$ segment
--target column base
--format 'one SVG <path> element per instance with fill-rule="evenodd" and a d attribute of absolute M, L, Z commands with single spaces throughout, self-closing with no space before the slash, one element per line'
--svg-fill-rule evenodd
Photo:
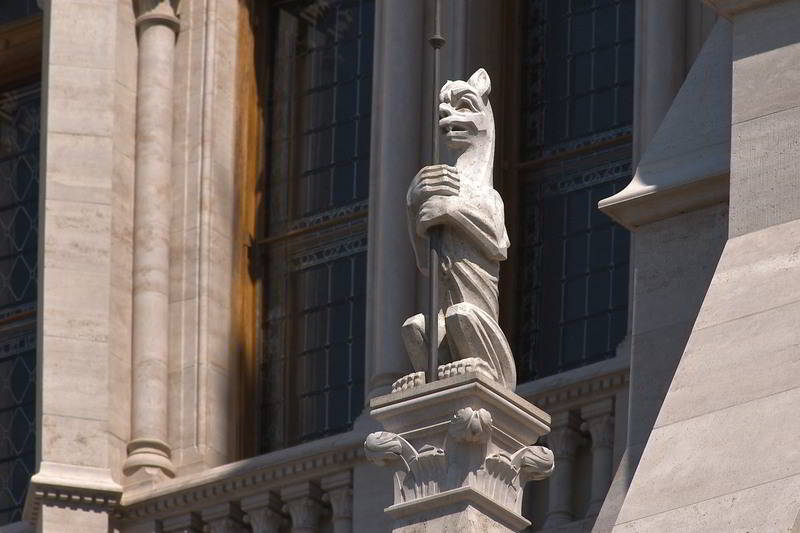
<path fill-rule="evenodd" d="M 519 531 L 531 524 L 521 516 L 522 490 L 526 482 L 546 478 L 553 471 L 553 456 L 549 449 L 531 445 L 549 431 L 550 416 L 481 373 L 470 373 L 444 379 L 373 399 L 370 404 L 372 416 L 384 425 L 385 431 L 370 434 L 365 443 L 367 458 L 380 465 L 387 465 L 395 469 L 394 504 L 384 511 L 394 520 L 394 532 L 411 533 L 441 531 L 483 531 L 487 533 Z"/>
<path fill-rule="evenodd" d="M 128 456 L 123 466 L 123 473 L 130 478 L 134 476 L 147 478 L 160 477 L 172 478 L 175 474 L 175 469 L 171 459 L 171 451 L 169 445 L 159 439 L 134 439 L 128 444 L 127 449 Z"/>

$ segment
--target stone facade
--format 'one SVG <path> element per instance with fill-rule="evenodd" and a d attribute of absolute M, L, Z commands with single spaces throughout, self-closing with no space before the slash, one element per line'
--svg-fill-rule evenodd
<path fill-rule="evenodd" d="M 374 432 L 404 433 L 412 429 L 400 413 L 416 387 L 392 395 L 392 384 L 413 371 L 399 330 L 406 319 L 423 310 L 427 278 L 418 271 L 406 224 L 406 192 L 416 173 L 430 161 L 433 81 L 427 42 L 432 27 L 433 3 L 426 0 L 375 0 L 374 14 L 364 368 L 365 409 L 347 431 L 266 453 L 246 449 L 241 437 L 252 431 L 259 402 L 241 398 L 244 382 L 236 328 L 241 302 L 235 299 L 237 262 L 254 248 L 239 243 L 244 90 L 240 74 L 254 62 L 245 45 L 272 27 L 267 20 L 249 24 L 254 3 L 243 0 L 42 0 L 41 111 L 37 330 L 36 471 L 30 481 L 22 521 L 3 527 L 8 531 L 152 532 L 156 531 L 385 532 L 404 519 L 400 531 L 523 529 L 559 532 L 792 531 L 798 527 L 800 478 L 795 415 L 800 379 L 795 328 L 798 197 L 796 166 L 800 0 L 636 0 L 631 182 L 598 203 L 601 211 L 631 232 L 627 330 L 613 357 L 517 384 L 518 429 L 490 406 L 512 400 L 485 387 L 471 405 L 431 401 L 443 428 L 455 412 L 514 438 L 444 445 L 446 431 L 404 438 L 416 459 L 425 443 L 440 449 L 442 462 L 470 456 L 469 445 L 495 446 L 488 455 L 515 457 L 511 444 L 546 445 L 556 459 L 551 479 L 529 484 L 523 501 L 520 486 L 509 484 L 508 513 L 478 496 L 457 502 L 459 523 L 431 513 L 425 529 L 410 518 L 420 511 L 396 503 L 393 471 L 370 463 L 362 444 Z M 536 168 L 516 165 L 519 135 L 519 53 L 511 45 L 526 2 L 444 1 L 442 80 L 467 78 L 481 66 L 492 75 L 492 104 L 498 127 L 494 182 L 510 220 L 520 207 L 509 179 Z M 518 311 L 503 280 L 520 280 L 516 267 L 500 270 L 500 323 L 508 332 Z M 485 401 L 494 426 L 475 408 Z M 512 251 L 519 233 L 509 221 Z M 0 23 L 0 65 L 6 41 Z M 447 380 L 417 389 L 447 388 Z"/>

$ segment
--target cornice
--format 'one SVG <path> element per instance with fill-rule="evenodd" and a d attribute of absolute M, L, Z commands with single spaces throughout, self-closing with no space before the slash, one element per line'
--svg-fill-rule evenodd
<path fill-rule="evenodd" d="M 196 475 L 181 477 L 167 481 L 151 489 L 125 493 L 116 511 L 119 519 L 126 520 L 138 520 L 144 518 L 158 518 L 212 505 L 261 493 L 270 488 L 277 489 L 286 484 L 293 484 L 306 480 L 315 480 L 364 460 L 363 442 L 366 433 L 352 431 L 346 434 L 333 437 L 214 468 Z"/>
<path fill-rule="evenodd" d="M 63 506 L 112 512 L 119 506 L 123 488 L 112 480 L 109 469 L 78 466 L 47 462 L 42 462 L 39 471 L 32 477 L 23 513 L 24 519 L 34 524 L 38 519 L 42 505 Z"/>

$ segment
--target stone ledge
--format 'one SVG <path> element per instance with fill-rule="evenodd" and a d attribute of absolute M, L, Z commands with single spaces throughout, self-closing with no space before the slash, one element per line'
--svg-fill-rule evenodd
<path fill-rule="evenodd" d="M 42 505 L 47 504 L 113 512 L 118 506 L 122 495 L 122 487 L 113 481 L 108 469 L 52 463 L 44 461 L 40 466 L 39 470 L 31 479 L 23 513 L 24 519 L 32 523 L 37 522 Z"/>
<path fill-rule="evenodd" d="M 484 494 L 470 487 L 462 487 L 437 494 L 418 499 L 414 501 L 401 503 L 390 506 L 384 511 L 396 520 L 421 512 L 432 510 L 451 505 L 457 506 L 472 505 L 491 516 L 499 518 L 501 522 L 516 530 L 522 530 L 532 523 L 518 514 L 503 507 Z"/>

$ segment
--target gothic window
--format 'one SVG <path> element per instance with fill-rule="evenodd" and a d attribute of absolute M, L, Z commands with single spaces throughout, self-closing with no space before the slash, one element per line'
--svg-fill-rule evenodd
<path fill-rule="evenodd" d="M 262 451 L 291 445 L 347 430 L 363 408 L 364 374 L 366 263 L 366 215 L 367 211 L 374 1 L 370 0 L 275 1 L 270 13 L 272 42 L 269 94 L 269 173 L 266 210 L 264 324 Z"/>
<path fill-rule="evenodd" d="M 597 209 L 598 201 L 619 191 L 631 178 L 631 147 L 633 64 L 634 0 L 529 0 L 525 3 L 522 33 L 521 97 L 523 112 L 519 151 L 519 221 L 518 280 L 521 285 L 517 331 L 517 356 L 521 380 L 534 379 L 612 357 L 626 330 L 629 234 Z"/>

